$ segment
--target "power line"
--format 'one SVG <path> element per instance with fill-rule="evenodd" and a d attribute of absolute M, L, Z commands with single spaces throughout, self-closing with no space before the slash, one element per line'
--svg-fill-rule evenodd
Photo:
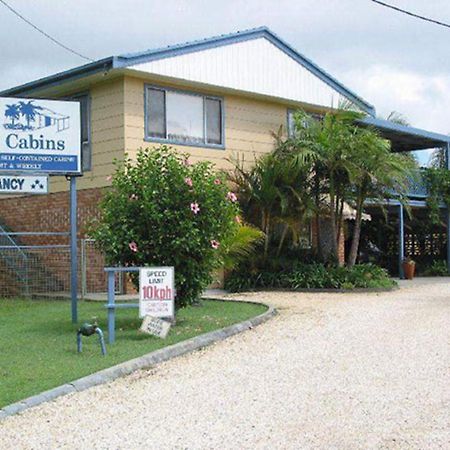
<path fill-rule="evenodd" d="M 0 0 L 1 5 L 2 4 L 14 14 L 29 25 L 34 29 L 46 37 L 59 46 L 68 51 L 82 58 L 91 62 L 94 60 L 72 49 L 60 42 L 38 27 L 13 8 L 4 0 Z"/>
<path fill-rule="evenodd" d="M 450 24 L 445 23 L 440 21 L 416 14 L 411 12 L 392 5 L 383 2 L 378 0 L 369 0 L 380 5 L 394 10 L 408 15 L 413 17 L 445 27 L 450 28 Z"/>

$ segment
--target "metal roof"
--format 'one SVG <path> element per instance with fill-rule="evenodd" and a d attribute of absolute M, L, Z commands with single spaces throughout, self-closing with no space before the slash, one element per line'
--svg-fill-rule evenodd
<path fill-rule="evenodd" d="M 402 152 L 435 148 L 439 147 L 450 146 L 450 136 L 445 135 L 424 130 L 373 117 L 367 117 L 359 121 L 360 125 L 374 127 L 382 136 L 391 141 L 392 149 L 398 152 Z"/>
<path fill-rule="evenodd" d="M 125 68 L 139 63 L 157 60 L 216 47 L 228 45 L 238 42 L 264 37 L 277 47 L 334 89 L 354 103 L 364 111 L 372 116 L 376 113 L 374 107 L 303 55 L 297 51 L 265 26 L 238 32 L 161 48 L 136 53 L 132 53 L 109 57 L 28 83 L 2 91 L 0 95 L 7 96 L 28 95 L 35 91 L 57 84 L 57 85 L 77 79 L 99 72 Z"/>

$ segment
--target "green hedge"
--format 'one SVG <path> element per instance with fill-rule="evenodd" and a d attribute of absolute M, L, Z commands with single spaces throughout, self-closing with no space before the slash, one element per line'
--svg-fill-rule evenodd
<path fill-rule="evenodd" d="M 326 267 L 325 265 L 317 263 L 305 264 L 300 263 L 295 265 L 292 269 L 277 272 L 265 271 L 251 272 L 244 270 L 238 270 L 230 274 L 225 281 L 225 288 L 232 292 L 237 292 L 250 290 L 267 288 L 274 289 L 278 288 L 295 290 L 312 289 L 330 289 L 383 288 L 390 288 L 395 286 L 396 282 L 390 278 L 386 270 L 375 265 L 371 264 L 363 264 L 357 265 L 350 269 L 343 267 Z"/>

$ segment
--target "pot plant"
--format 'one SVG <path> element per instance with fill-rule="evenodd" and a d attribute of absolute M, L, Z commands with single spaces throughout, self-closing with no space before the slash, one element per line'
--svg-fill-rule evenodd
<path fill-rule="evenodd" d="M 414 260 L 413 261 L 410 257 L 406 257 L 403 261 L 402 265 L 405 279 L 412 280 L 414 277 L 416 264 Z"/>

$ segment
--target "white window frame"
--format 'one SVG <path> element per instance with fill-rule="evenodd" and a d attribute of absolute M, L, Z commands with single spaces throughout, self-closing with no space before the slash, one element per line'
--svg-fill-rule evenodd
<path fill-rule="evenodd" d="M 195 147 L 221 149 L 225 149 L 225 126 L 224 105 L 224 101 L 223 97 L 213 96 L 190 91 L 180 90 L 172 88 L 168 88 L 156 85 L 145 84 L 144 107 L 145 133 L 145 141 Z M 148 125 L 149 121 L 147 104 L 148 106 L 148 94 L 149 90 L 158 90 L 166 93 L 171 92 L 188 95 L 200 97 L 203 99 L 203 119 L 204 141 L 201 143 L 198 142 L 180 141 L 173 139 L 169 139 L 167 136 L 167 126 L 168 120 L 166 103 L 165 108 L 166 138 L 158 138 L 149 135 L 149 129 Z M 220 102 L 220 112 L 221 116 L 220 120 L 221 132 L 221 144 L 207 143 L 206 108 L 206 100 L 208 99 L 215 100 Z M 165 94 L 165 102 L 167 102 L 166 98 Z"/>
<path fill-rule="evenodd" d="M 87 104 L 87 118 L 86 116 L 87 124 L 87 138 L 85 141 L 81 140 L 80 144 L 81 152 L 81 156 L 82 172 L 92 171 L 92 151 L 91 128 L 91 98 L 89 92 L 81 92 L 68 97 L 68 100 L 77 101 L 81 104 L 80 98 L 86 98 Z M 83 157 L 83 148 L 86 148 L 89 153 L 89 164 Z M 81 122 L 83 118 L 80 117 Z M 81 126 L 82 128 L 82 121 Z"/>

